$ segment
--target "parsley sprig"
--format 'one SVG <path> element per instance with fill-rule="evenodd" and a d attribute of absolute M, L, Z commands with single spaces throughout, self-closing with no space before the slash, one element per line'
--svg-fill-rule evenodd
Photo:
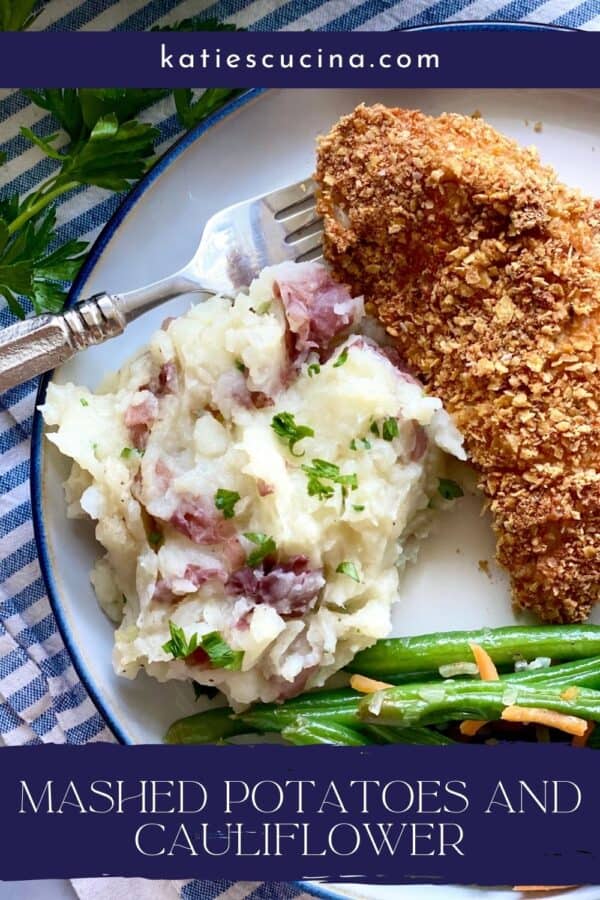
<path fill-rule="evenodd" d="M 358 489 L 358 478 L 356 473 L 348 474 L 342 474 L 338 465 L 322 459 L 313 459 L 310 465 L 302 465 L 302 469 L 308 477 L 307 488 L 309 496 L 316 496 L 321 500 L 327 499 L 333 496 L 336 484 L 342 486 L 342 494 L 345 498 L 348 489 L 354 490 Z"/>
<path fill-rule="evenodd" d="M 10 194 L 0 202 L 0 296 L 4 297 L 12 313 L 20 318 L 25 316 L 23 297 L 30 301 L 36 313 L 61 311 L 69 286 L 85 259 L 87 243 L 73 240 L 61 244 L 56 227 L 55 205 L 61 197 L 82 186 L 94 186 L 118 192 L 128 190 L 145 172 L 154 159 L 155 145 L 160 133 L 153 125 L 138 121 L 137 117 L 146 107 L 172 94 L 180 121 L 184 128 L 191 128 L 238 93 L 236 89 L 211 88 L 199 94 L 188 89 L 177 90 L 124 88 L 94 89 L 51 88 L 23 91 L 34 104 L 50 113 L 56 124 L 56 132 L 43 137 L 28 128 L 21 128 L 21 135 L 40 149 L 52 161 L 53 175 L 25 198 Z M 33 0 L 0 0 L 0 31 L 19 30 L 28 26 L 35 16 Z M 223 25 L 212 19 L 202 22 L 195 17 L 160 30 L 236 30 L 234 26 Z M 6 160 L 0 153 L 0 165 Z"/>
<path fill-rule="evenodd" d="M 224 668 L 230 670 L 240 670 L 243 661 L 244 651 L 234 651 L 217 630 L 206 634 L 200 640 L 195 632 L 188 641 L 182 628 L 170 620 L 169 622 L 170 640 L 163 645 L 163 650 L 176 658 L 187 658 L 199 648 L 203 649 L 209 658 L 211 665 L 217 668 Z"/>
<path fill-rule="evenodd" d="M 235 511 L 235 506 L 240 499 L 240 495 L 238 492 L 220 488 L 216 492 L 214 497 L 215 507 L 223 513 L 224 518 L 229 519 L 234 517 Z"/>
<path fill-rule="evenodd" d="M 198 636 L 195 632 L 188 641 L 182 628 L 170 620 L 169 622 L 170 640 L 165 643 L 162 648 L 166 653 L 170 653 L 175 659 L 181 658 L 185 658 L 193 653 L 198 647 Z"/>
<path fill-rule="evenodd" d="M 201 643 L 202 647 L 209 657 L 211 664 L 217 668 L 223 668 L 232 671 L 240 670 L 243 662 L 244 651 L 239 651 L 233 650 L 227 642 L 223 639 L 218 631 L 213 631 L 203 636 Z"/>
<path fill-rule="evenodd" d="M 244 537 L 252 543 L 256 545 L 256 549 L 251 551 L 247 558 L 247 565 L 253 568 L 259 565 L 266 557 L 275 553 L 277 548 L 273 538 L 263 533 L 255 532 L 245 532 Z"/>
<path fill-rule="evenodd" d="M 294 452 L 294 448 L 297 443 L 307 437 L 314 437 L 315 432 L 311 427 L 297 424 L 294 415 L 288 412 L 277 413 L 272 419 L 271 427 L 277 436 L 281 438 L 284 442 L 288 444 L 289 449 L 293 456 L 299 457 L 304 455 L 304 450 L 298 453 Z"/>

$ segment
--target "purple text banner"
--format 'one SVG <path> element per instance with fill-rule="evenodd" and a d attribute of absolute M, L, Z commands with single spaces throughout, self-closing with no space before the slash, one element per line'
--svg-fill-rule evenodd
<path fill-rule="evenodd" d="M 600 799 L 597 752 L 556 745 L 501 744 L 497 746 L 410 747 L 400 745 L 366 748 L 260 746 L 134 747 L 93 744 L 81 747 L 4 748 L 0 773 L 0 820 L 3 826 L 0 880 L 109 875 L 127 876 L 284 881 L 310 879 L 375 883 L 600 884 L 600 860 L 597 822 Z"/>
<path fill-rule="evenodd" d="M 426 32 L 418 31 L 320 33 L 314 32 L 210 33 L 52 32 L 0 34 L 0 86 L 11 87 L 263 87 L 542 87 L 565 88 L 600 87 L 600 33 L 561 30 Z"/>

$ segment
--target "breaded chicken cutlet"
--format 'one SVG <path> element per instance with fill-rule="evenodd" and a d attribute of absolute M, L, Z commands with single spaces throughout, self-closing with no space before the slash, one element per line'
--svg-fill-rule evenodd
<path fill-rule="evenodd" d="M 464 435 L 466 448 L 492 509 L 499 561 L 511 575 L 514 601 L 550 622 L 570 622 L 585 619 L 598 598 L 600 579 L 600 204 L 561 184 L 552 168 L 541 165 L 535 150 L 522 148 L 479 119 L 447 114 L 433 118 L 416 111 L 377 107 L 360 107 L 340 121 L 319 143 L 316 179 L 320 188 L 319 206 L 325 221 L 325 255 L 337 276 L 363 295 L 409 364 L 443 401 Z"/>

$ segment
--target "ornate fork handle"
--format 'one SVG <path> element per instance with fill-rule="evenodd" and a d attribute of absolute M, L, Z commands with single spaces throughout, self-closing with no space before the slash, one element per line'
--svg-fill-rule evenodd
<path fill-rule="evenodd" d="M 66 361 L 80 350 L 122 333 L 126 325 L 126 321 L 113 296 L 101 293 L 78 304 L 61 314 L 54 315 L 46 314 L 24 320 L 0 331 L 0 393 Z"/>
<path fill-rule="evenodd" d="M 75 305 L 61 314 L 54 315 L 46 314 L 30 318 L 0 330 L 0 393 L 35 376 L 54 368 L 68 360 L 78 351 L 121 334 L 129 322 L 166 300 L 191 292 L 215 293 L 213 286 L 201 284 L 195 275 L 186 268 L 171 276 L 138 289 L 121 294 L 100 293 Z"/>

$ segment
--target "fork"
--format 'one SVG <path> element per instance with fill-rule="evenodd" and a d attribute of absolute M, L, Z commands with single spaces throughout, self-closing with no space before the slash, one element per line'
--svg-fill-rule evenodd
<path fill-rule="evenodd" d="M 0 393 L 67 361 L 78 351 L 121 334 L 129 323 L 141 315 L 168 300 L 191 292 L 232 296 L 247 287 L 262 268 L 284 261 L 302 262 L 322 258 L 322 221 L 316 212 L 315 183 L 310 178 L 229 207 L 212 216 L 205 225 L 197 251 L 189 263 L 174 274 L 146 286 L 124 293 L 100 293 L 78 303 L 60 314 L 41 314 L 0 330 Z"/>

